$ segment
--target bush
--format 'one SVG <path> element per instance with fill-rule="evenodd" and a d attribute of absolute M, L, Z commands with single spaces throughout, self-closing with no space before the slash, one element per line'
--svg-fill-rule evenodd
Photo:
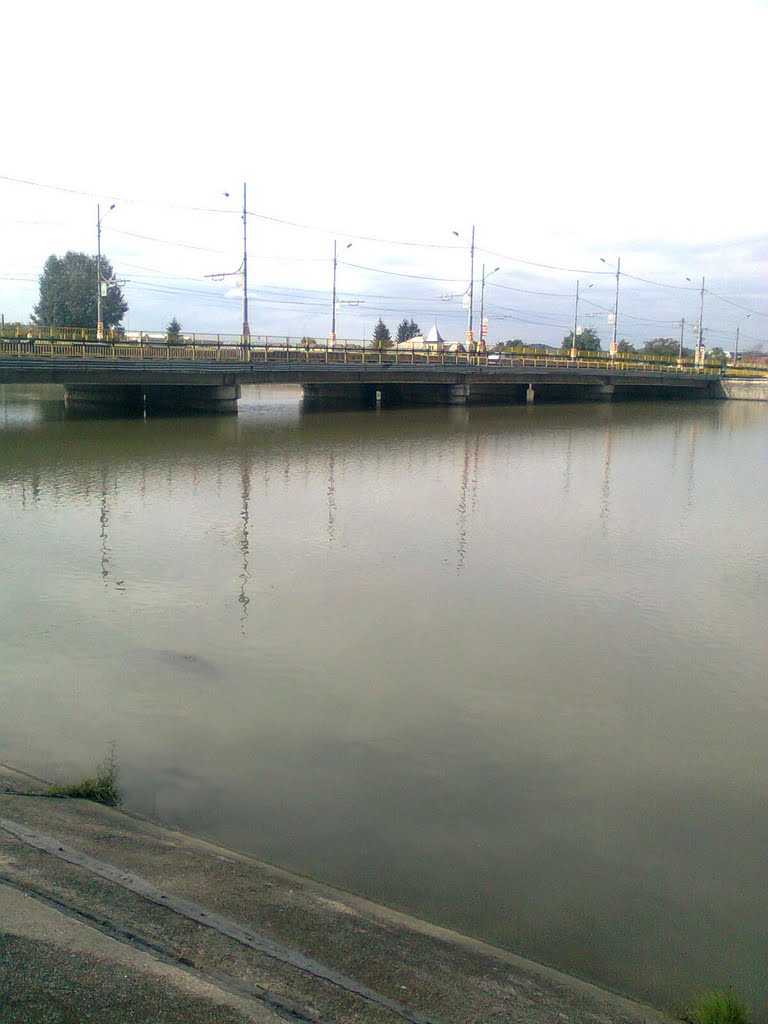
<path fill-rule="evenodd" d="M 692 1024 L 750 1024 L 750 1014 L 749 1007 L 740 999 L 731 993 L 725 992 L 710 992 L 699 997 L 684 1018 Z"/>
<path fill-rule="evenodd" d="M 110 806 L 119 806 L 123 803 L 118 783 L 118 777 L 119 771 L 115 751 L 115 745 L 111 744 L 106 757 L 97 767 L 95 776 L 88 776 L 72 784 L 50 786 L 45 792 L 45 796 L 86 799 Z"/>

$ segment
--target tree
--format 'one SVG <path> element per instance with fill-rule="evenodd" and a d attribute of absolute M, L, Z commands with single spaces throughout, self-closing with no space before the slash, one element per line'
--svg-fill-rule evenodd
<path fill-rule="evenodd" d="M 405 317 L 398 326 L 396 337 L 396 342 L 399 344 L 409 340 L 421 334 L 420 328 L 413 319 L 409 320 Z"/>
<path fill-rule="evenodd" d="M 97 257 L 70 251 L 63 257 L 49 256 L 40 279 L 40 299 L 34 309 L 32 319 L 35 324 L 91 328 L 97 328 Z M 106 330 L 119 325 L 128 309 L 119 285 L 113 283 L 113 269 L 109 261 L 101 256 L 101 277 L 106 294 L 102 293 L 102 320 Z"/>
<path fill-rule="evenodd" d="M 169 345 L 179 345 L 183 344 L 183 339 L 181 334 L 182 326 L 175 317 L 166 325 L 166 340 Z"/>
<path fill-rule="evenodd" d="M 650 355 L 663 356 L 673 359 L 678 359 L 680 352 L 680 346 L 679 341 L 673 338 L 656 338 L 645 343 L 643 347 L 643 353 Z M 693 355 L 692 349 L 683 348 L 683 358 L 690 359 Z"/>
<path fill-rule="evenodd" d="M 576 348 L 580 351 L 601 351 L 601 341 L 595 329 L 589 327 L 583 329 L 581 333 L 576 335 Z M 561 347 L 564 350 L 570 350 L 573 346 L 573 330 L 563 340 Z"/>
<path fill-rule="evenodd" d="M 380 350 L 388 348 L 391 344 L 391 335 L 388 327 L 384 323 L 380 317 L 375 327 L 373 334 L 373 348 Z"/>
<path fill-rule="evenodd" d="M 618 342 L 617 348 L 619 353 L 630 354 L 636 354 L 637 351 L 634 345 L 630 344 L 626 340 L 622 339 L 622 340 Z"/>

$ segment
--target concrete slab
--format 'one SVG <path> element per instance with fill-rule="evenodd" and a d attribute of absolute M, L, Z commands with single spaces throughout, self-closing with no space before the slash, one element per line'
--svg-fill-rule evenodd
<path fill-rule="evenodd" d="M 502 1021 L 506 1024 L 660 1024 L 671 1019 L 657 1011 L 501 950 L 137 817 L 83 801 L 52 799 L 40 795 L 41 783 L 0 768 L 0 817 L 16 824 L 8 830 L 0 827 L 0 878 L 98 926 L 117 942 L 138 943 L 171 965 L 192 967 L 213 987 L 245 999 L 268 1012 L 280 1012 L 290 1019 L 375 1024 L 433 1021 L 443 1024 Z M 153 902 L 120 883 L 120 871 L 139 877 L 149 886 L 204 909 L 208 915 L 228 921 L 296 956 L 274 955 L 238 941 L 233 932 L 205 926 L 202 921 Z M 112 877 L 34 846 L 22 839 L 24 829 L 56 838 L 60 844 L 117 869 Z M 10 932 L 0 909 L 0 934 L 29 943 L 32 930 Z M 234 1004 L 219 1004 L 222 1012 L 247 1012 Z"/>

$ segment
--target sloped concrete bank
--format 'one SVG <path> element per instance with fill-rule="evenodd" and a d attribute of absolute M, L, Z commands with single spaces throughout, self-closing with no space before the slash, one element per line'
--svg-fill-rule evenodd
<path fill-rule="evenodd" d="M 286 1020 L 365 1024 L 470 1024 L 483 1022 L 541 1024 L 661 1024 L 672 1020 L 662 1013 L 465 936 L 435 926 L 132 815 L 87 802 L 44 797 L 40 781 L 0 765 L 0 1021 L 34 1023 L 79 1021 L 232 1024 Z"/>
<path fill-rule="evenodd" d="M 734 379 L 724 378 L 717 385 L 717 397 L 735 400 L 760 401 L 768 401 L 768 378 L 742 379 Z"/>

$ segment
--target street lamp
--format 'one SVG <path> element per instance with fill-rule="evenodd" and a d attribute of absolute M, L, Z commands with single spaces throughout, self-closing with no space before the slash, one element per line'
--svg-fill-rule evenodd
<path fill-rule="evenodd" d="M 734 363 L 738 362 L 739 357 L 738 354 L 739 342 L 740 324 L 745 320 L 751 317 L 751 314 L 747 314 L 746 316 L 742 317 L 736 329 L 735 347 L 734 354 Z"/>
<path fill-rule="evenodd" d="M 337 264 L 337 241 L 334 239 L 333 272 L 332 303 L 332 326 L 330 338 L 331 343 L 335 343 L 336 339 L 336 286 Z M 352 243 L 348 243 L 345 248 L 348 249 L 352 246 Z"/>
<path fill-rule="evenodd" d="M 100 205 L 97 203 L 97 331 L 96 336 L 99 341 L 103 340 L 104 333 L 102 315 L 102 289 L 106 293 L 106 281 L 102 280 L 101 265 L 101 228 L 102 218 L 100 212 Z M 112 203 L 104 216 L 106 216 L 115 208 L 116 204 Z"/>
<path fill-rule="evenodd" d="M 620 267 L 621 261 L 619 256 L 617 263 L 616 276 L 616 286 L 615 301 L 613 313 L 613 327 L 612 340 L 610 350 L 611 355 L 615 356 L 618 350 L 617 337 L 618 308 L 619 294 Z M 603 263 L 609 265 L 604 258 L 600 258 Z"/>
<path fill-rule="evenodd" d="M 470 266 L 469 299 L 468 324 L 466 335 L 467 346 L 469 351 L 473 350 L 473 288 L 474 266 L 475 236 L 475 227 L 473 224 L 472 228 L 470 250 Z M 452 234 L 461 239 L 459 232 L 453 230 Z"/>
<path fill-rule="evenodd" d="M 479 351 L 486 351 L 485 339 L 484 306 L 484 292 L 486 280 L 500 269 L 498 266 L 488 274 L 485 273 L 485 265 L 482 265 L 482 272 L 481 294 L 480 313 L 480 334 Z"/>

